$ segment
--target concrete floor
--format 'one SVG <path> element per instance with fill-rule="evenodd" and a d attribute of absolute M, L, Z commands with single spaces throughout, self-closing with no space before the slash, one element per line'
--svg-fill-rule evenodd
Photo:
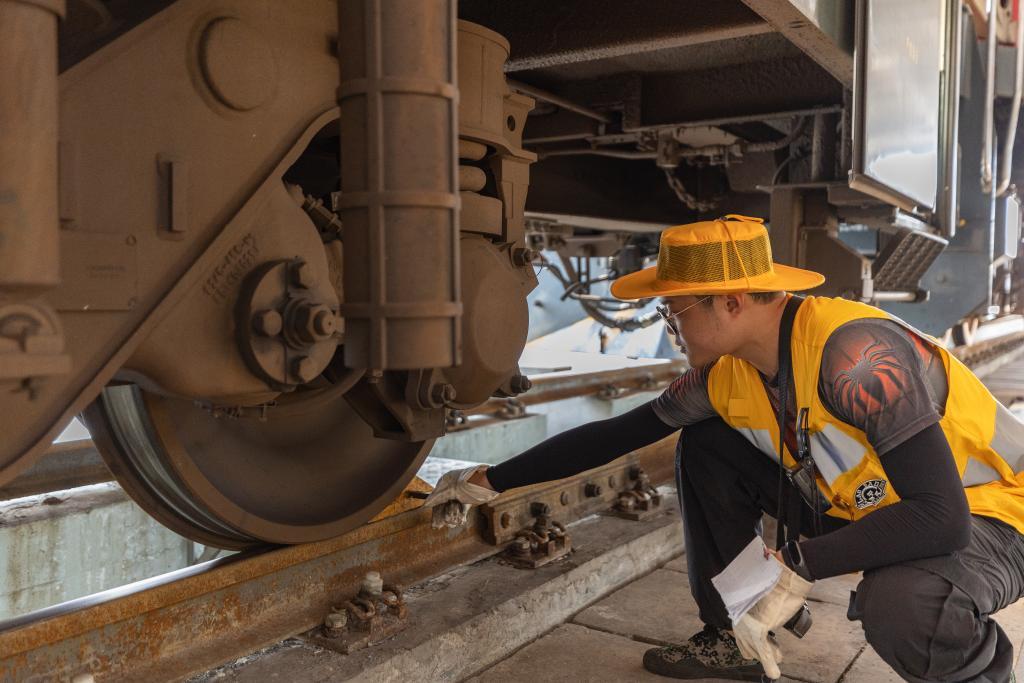
<path fill-rule="evenodd" d="M 623 587 L 469 681 L 473 683 L 538 683 L 572 681 L 662 681 L 669 680 L 646 672 L 641 664 L 644 651 L 652 646 L 679 642 L 702 628 L 688 590 L 685 562 L 681 557 Z M 783 681 L 800 681 L 810 683 L 897 683 L 902 680 L 866 645 L 860 624 L 846 619 L 849 591 L 855 588 L 860 577 L 850 575 L 817 582 L 811 595 L 814 626 L 802 641 L 785 631 L 779 639 L 786 660 L 782 663 Z M 1024 601 L 1020 601 L 995 616 L 1010 636 L 1019 654 L 1024 638 Z"/>
<path fill-rule="evenodd" d="M 681 642 L 701 628 L 689 590 L 682 548 L 682 528 L 675 505 L 640 524 L 606 516 L 591 517 L 569 526 L 575 549 L 571 556 L 537 570 L 516 569 L 495 557 L 406 589 L 411 619 L 406 630 L 370 648 L 346 656 L 321 648 L 304 634 L 195 677 L 192 683 L 300 681 L 467 681 L 471 683 L 528 683 L 667 681 L 642 669 L 643 651 L 653 646 Z M 849 592 L 856 587 L 860 576 L 850 575 L 817 582 L 810 596 L 815 625 L 802 641 L 785 632 L 779 637 L 785 657 L 782 680 L 806 683 L 895 683 L 901 679 L 866 645 L 860 623 L 846 620 Z M 995 615 L 1020 652 L 1024 639 L 1024 604 L 1024 600 Z"/>

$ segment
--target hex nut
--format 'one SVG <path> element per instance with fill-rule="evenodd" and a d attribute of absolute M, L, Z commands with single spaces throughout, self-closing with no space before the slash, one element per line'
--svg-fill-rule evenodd
<path fill-rule="evenodd" d="M 528 248 L 516 248 L 512 250 L 511 256 L 513 264 L 518 267 L 522 267 L 531 264 L 533 260 L 537 257 L 537 253 L 535 250 Z"/>
<path fill-rule="evenodd" d="M 431 398 L 434 403 L 440 405 L 448 404 L 454 400 L 456 396 L 456 391 L 453 385 L 446 383 L 432 385 L 431 391 Z"/>
<path fill-rule="evenodd" d="M 344 611 L 332 611 L 325 616 L 324 625 L 327 628 L 335 631 L 343 629 L 347 626 L 348 614 Z"/>
<path fill-rule="evenodd" d="M 586 497 L 597 497 L 601 495 L 603 491 L 602 487 L 597 484 L 590 483 L 585 484 L 584 493 Z"/>
<path fill-rule="evenodd" d="M 293 285 L 307 289 L 313 289 L 316 285 L 316 276 L 312 267 L 304 261 L 299 261 L 290 267 L 290 280 Z"/>
<path fill-rule="evenodd" d="M 254 313 L 252 320 L 252 327 L 258 334 L 269 337 L 274 337 L 280 334 L 283 328 L 283 319 L 281 315 L 277 310 L 270 309 Z"/>
<path fill-rule="evenodd" d="M 520 374 L 516 374 L 510 381 L 510 388 L 514 394 L 524 393 L 532 388 L 532 382 L 527 376 Z"/>
<path fill-rule="evenodd" d="M 303 356 L 293 359 L 291 366 L 292 373 L 301 383 L 309 383 L 319 375 L 319 370 L 315 361 L 307 356 Z"/>
<path fill-rule="evenodd" d="M 366 595 L 375 597 L 380 596 L 383 590 L 383 580 L 379 572 L 371 571 L 365 575 L 361 585 L 360 592 Z"/>
<path fill-rule="evenodd" d="M 337 329 L 337 320 L 334 314 L 328 309 L 316 311 L 313 316 L 312 324 L 314 332 L 319 336 L 326 337 L 332 336 Z"/>
<path fill-rule="evenodd" d="M 303 302 L 295 308 L 288 321 L 289 331 L 301 341 L 307 343 L 315 343 L 329 339 L 333 335 L 336 328 L 336 319 L 332 311 L 326 305 L 317 303 Z"/>

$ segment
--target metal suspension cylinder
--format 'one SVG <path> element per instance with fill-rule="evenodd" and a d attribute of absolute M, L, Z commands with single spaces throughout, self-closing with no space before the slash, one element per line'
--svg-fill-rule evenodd
<path fill-rule="evenodd" d="M 57 179 L 58 105 L 57 28 L 59 19 L 64 13 L 64 0 L 0 0 L 0 299 L 34 294 L 59 283 L 58 236 L 58 183 Z"/>
<path fill-rule="evenodd" d="M 456 64 L 456 0 L 339 0 L 340 125 L 341 137 L 341 218 L 345 228 L 344 275 L 346 334 L 344 355 L 346 366 L 376 369 L 404 369 L 450 367 L 460 363 L 459 193 Z"/>

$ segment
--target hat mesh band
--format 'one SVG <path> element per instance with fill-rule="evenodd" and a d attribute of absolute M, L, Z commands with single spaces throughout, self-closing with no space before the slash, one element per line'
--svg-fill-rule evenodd
<path fill-rule="evenodd" d="M 752 277 L 770 272 L 772 268 L 769 242 L 766 235 L 760 235 L 751 239 L 728 242 L 717 242 L 687 245 L 662 245 L 658 257 L 657 279 L 685 283 L 717 283 L 746 277 Z"/>

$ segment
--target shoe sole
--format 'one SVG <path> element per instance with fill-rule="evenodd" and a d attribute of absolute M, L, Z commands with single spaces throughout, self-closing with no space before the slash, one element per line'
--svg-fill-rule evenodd
<path fill-rule="evenodd" d="M 666 677 L 685 680 L 706 679 L 750 681 L 755 683 L 770 682 L 775 680 L 768 677 L 759 665 L 721 669 L 712 668 L 696 665 L 686 665 L 682 667 L 674 667 L 668 664 L 663 667 L 659 664 L 650 665 L 645 660 L 644 668 L 652 673 Z"/>

